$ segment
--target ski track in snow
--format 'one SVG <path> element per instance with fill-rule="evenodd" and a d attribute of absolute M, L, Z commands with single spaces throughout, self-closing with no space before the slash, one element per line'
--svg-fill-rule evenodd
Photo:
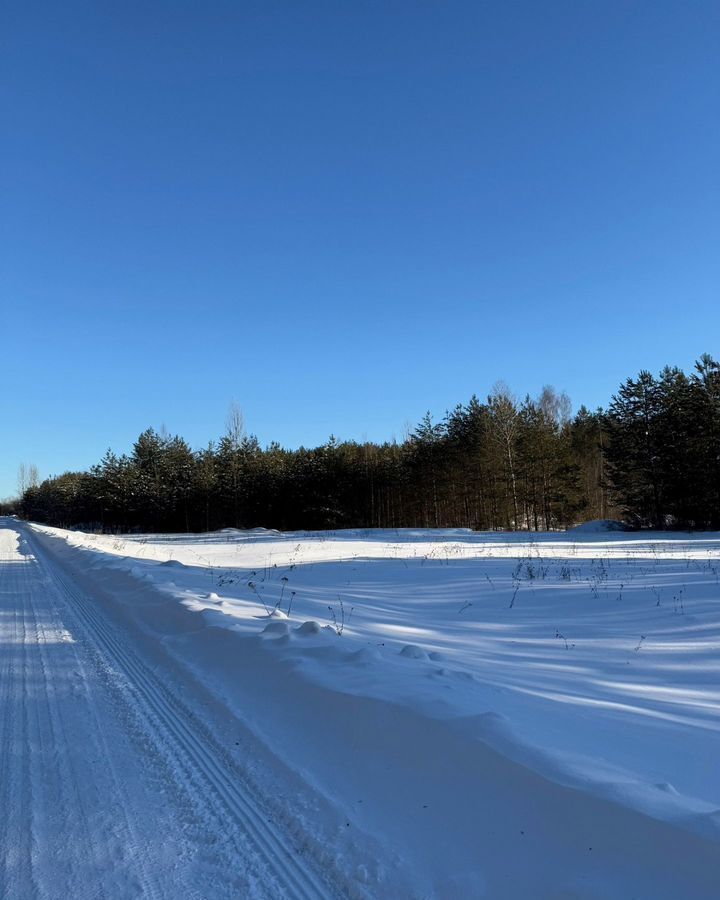
<path fill-rule="evenodd" d="M 320 898 L 337 894 L 267 818 L 244 789 L 231 760 L 192 710 L 165 687 L 161 675 L 145 663 L 86 596 L 49 562 L 24 529 L 0 529 L 0 723 L 0 896 L 16 898 L 185 897 L 265 897 Z"/>

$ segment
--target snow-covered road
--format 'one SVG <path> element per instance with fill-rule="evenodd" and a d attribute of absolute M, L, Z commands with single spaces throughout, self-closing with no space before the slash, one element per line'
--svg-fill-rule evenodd
<path fill-rule="evenodd" d="M 131 641 L 42 549 L 27 528 L 4 521 L 0 531 L 0 896 L 13 898 L 246 897 L 323 897 L 345 892 L 317 875 L 320 868 L 296 835 L 290 836 L 266 805 L 243 762 L 250 740 L 235 723 L 223 735 L 212 729 L 212 698 L 179 671 L 164 671 L 162 654 L 145 655 L 141 641 Z"/>

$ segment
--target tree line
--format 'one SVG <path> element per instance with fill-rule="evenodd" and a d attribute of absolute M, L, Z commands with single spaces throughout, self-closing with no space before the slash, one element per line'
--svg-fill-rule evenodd
<path fill-rule="evenodd" d="M 704 354 L 690 375 L 668 366 L 656 377 L 645 371 L 622 384 L 606 410 L 581 408 L 573 417 L 568 397 L 547 386 L 538 397 L 517 401 L 506 387 L 499 384 L 483 402 L 474 396 L 434 422 L 429 412 L 404 440 L 381 443 L 329 440 L 320 447 L 289 450 L 274 442 L 263 449 L 254 435 L 245 435 L 237 408 L 232 411 L 225 435 L 202 450 L 193 450 L 183 438 L 146 429 L 128 454 L 110 452 L 87 472 L 69 472 L 26 487 L 16 507 L 25 518 L 65 527 L 79 526 L 116 531 L 195 531 L 262 526 L 281 530 L 342 528 L 467 527 L 476 529 L 549 530 L 588 520 L 620 517 L 637 526 L 696 528 L 720 528 L 720 364 Z"/>

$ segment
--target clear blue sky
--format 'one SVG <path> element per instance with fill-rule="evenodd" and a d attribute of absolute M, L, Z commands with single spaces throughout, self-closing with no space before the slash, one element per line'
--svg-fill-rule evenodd
<path fill-rule="evenodd" d="M 163 425 L 198 446 L 222 434 L 228 402 L 235 397 L 261 442 L 316 445 L 333 432 L 341 438 L 388 439 L 430 409 L 435 415 L 504 379 L 520 396 L 550 383 L 591 407 L 604 404 L 625 377 L 672 362 L 688 370 L 700 352 L 720 353 L 720 4 L 714 2 L 504 2 L 181 2 L 4 0 L 0 14 L 0 124 L 2 390 L 0 394 L 0 496 L 13 493 L 18 462 L 35 462 L 44 475 L 93 464 L 108 446 L 125 451 L 144 427 Z"/>

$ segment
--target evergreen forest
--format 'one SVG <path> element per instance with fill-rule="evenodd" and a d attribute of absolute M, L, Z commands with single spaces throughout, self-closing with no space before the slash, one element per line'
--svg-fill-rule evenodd
<path fill-rule="evenodd" d="M 355 528 L 468 527 L 475 529 L 547 530 L 563 528 L 592 519 L 621 518 L 633 527 L 720 529 L 720 364 L 706 353 L 698 360 L 691 375 L 669 366 L 655 376 L 645 370 L 622 384 L 606 409 L 591 411 L 583 406 L 572 416 L 569 398 L 547 386 L 538 397 L 517 401 L 506 387 L 498 385 L 484 401 L 475 397 L 451 410 L 437 423 L 428 413 L 403 440 L 382 443 L 330 440 L 316 448 L 287 449 L 274 442 L 263 448 L 254 436 L 245 434 L 236 409 L 224 435 L 203 449 L 193 450 L 183 438 L 148 429 L 140 435 L 127 455 L 110 451 L 87 472 L 68 472 L 25 487 L 13 510 L 23 517 L 52 525 L 116 531 L 205 531 L 228 527 L 264 527 L 282 530 Z"/>

